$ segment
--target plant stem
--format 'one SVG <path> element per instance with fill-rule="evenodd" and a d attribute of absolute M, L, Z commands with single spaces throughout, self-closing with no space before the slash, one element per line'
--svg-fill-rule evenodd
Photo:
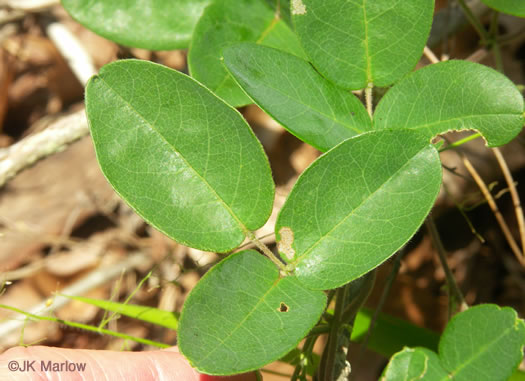
<path fill-rule="evenodd" d="M 466 168 L 480 189 L 493 213 L 512 251 L 521 265 L 525 268 L 525 258 L 511 233 L 509 228 L 502 215 L 493 197 L 485 183 L 472 164 L 465 155 L 458 151 Z"/>
<path fill-rule="evenodd" d="M 300 374 L 302 369 L 302 365 L 300 361 L 299 364 L 297 364 L 291 377 L 290 376 L 290 381 L 298 381 L 299 379 Z"/>
<path fill-rule="evenodd" d="M 478 18 L 473 14 L 471 10 L 465 2 L 465 0 L 457 0 L 464 13 L 466 17 L 481 38 L 482 45 L 487 45 L 490 39 L 490 37 L 488 33 L 483 26 Z"/>
<path fill-rule="evenodd" d="M 324 365 L 321 369 L 323 373 L 320 381 L 333 381 L 333 373 L 337 349 L 338 337 L 342 321 L 343 312 L 346 295 L 349 284 L 348 284 L 336 290 L 336 303 L 334 313 L 334 317 L 332 321 L 329 335 L 325 350 L 326 354 Z"/>
<path fill-rule="evenodd" d="M 491 39 L 491 49 L 494 56 L 495 60 L 496 67 L 499 72 L 504 73 L 504 68 L 498 38 L 499 33 L 498 26 L 499 12 L 495 11 L 493 13 L 489 30 L 489 34 Z"/>
<path fill-rule="evenodd" d="M 475 133 L 473 134 L 468 136 L 464 138 L 450 144 L 440 149 L 439 150 L 440 153 L 446 151 L 450 149 L 456 148 L 466 143 L 481 137 L 481 133 Z"/>
<path fill-rule="evenodd" d="M 522 251 L 521 252 L 525 259 L 525 221 L 523 211 L 521 205 L 520 199 L 511 173 L 503 156 L 498 148 L 493 148 L 492 150 L 501 168 L 508 186 L 514 206 L 516 217 L 518 224 L 520 235 L 522 247 Z"/>
<path fill-rule="evenodd" d="M 263 381 L 263 379 L 262 375 L 261 370 L 256 370 L 255 373 L 256 377 L 256 381 Z"/>
<path fill-rule="evenodd" d="M 312 354 L 315 343 L 319 336 L 320 335 L 308 335 L 306 339 L 302 349 L 302 353 L 299 362 L 296 367 L 292 376 L 291 381 L 304 380 L 306 379 L 306 374 L 305 376 L 307 366 L 309 361 L 313 361 L 312 358 Z M 328 324 L 326 327 L 329 328 Z"/>
<path fill-rule="evenodd" d="M 372 92 L 373 88 L 373 84 L 371 83 L 369 83 L 367 87 L 365 89 L 365 95 L 366 107 L 370 117 L 372 118 L 373 116 L 373 94 Z"/>
<path fill-rule="evenodd" d="M 327 333 L 329 333 L 331 328 L 329 324 L 323 324 L 316 326 L 308 333 L 307 337 L 312 336 L 318 336 Z"/>
<path fill-rule="evenodd" d="M 435 64 L 440 62 L 440 60 L 428 46 L 425 46 L 423 53 L 432 64 Z"/>
<path fill-rule="evenodd" d="M 262 242 L 256 237 L 254 233 L 250 231 L 246 231 L 245 233 L 248 239 L 250 239 L 255 245 L 258 248 L 271 260 L 272 260 L 281 271 L 281 273 L 288 274 L 289 272 L 286 268 L 285 264 Z"/>
<path fill-rule="evenodd" d="M 125 300 L 122 304 L 125 305 L 129 303 L 129 302 L 133 297 L 140 289 L 145 282 L 150 278 L 153 272 L 154 271 L 150 271 L 146 276 L 141 279 L 141 280 L 135 288 Z M 112 320 L 118 315 L 118 312 L 114 312 L 108 317 L 103 319 L 99 325 L 100 328 L 102 328 Z"/>
<path fill-rule="evenodd" d="M 150 340 L 129 335 L 122 333 L 88 325 L 71 321 L 59 319 L 51 316 L 41 316 L 30 313 L 17 308 L 5 305 L 0 304 L 0 308 L 5 309 L 22 314 L 26 316 L 31 319 L 43 321 L 50 321 L 67 326 L 101 334 L 109 335 L 111 336 L 133 341 L 146 345 L 154 346 L 160 348 L 166 348 L 170 347 L 170 345 Z"/>
<path fill-rule="evenodd" d="M 343 314 L 341 321 L 346 324 L 354 320 L 359 310 L 367 299 L 371 292 L 375 284 L 376 276 L 376 270 L 372 270 L 359 279 L 363 279 L 363 283 L 360 285 L 358 294 L 354 297 L 352 301 L 346 305 Z M 350 294 L 349 297 L 353 297 Z"/>
<path fill-rule="evenodd" d="M 425 223 L 431 235 L 433 242 L 435 248 L 438 254 L 441 263 L 445 273 L 446 278 L 449 291 L 449 301 L 450 302 L 454 299 L 459 302 L 461 311 L 466 310 L 468 306 L 465 301 L 462 293 L 457 284 L 453 274 L 449 267 L 447 262 L 446 253 L 441 240 L 436 226 L 431 216 L 427 216 Z M 449 307 L 449 316 L 451 316 L 452 311 Z M 451 303 L 449 303 L 450 307 Z"/>
<path fill-rule="evenodd" d="M 379 315 L 382 310 L 387 299 L 393 284 L 398 274 L 399 270 L 401 266 L 401 261 L 404 256 L 407 253 L 403 247 L 395 257 L 395 258 L 391 272 L 389 274 L 382 292 L 380 299 L 372 317 L 369 327 L 360 349 L 359 355 L 355 364 L 359 365 L 360 364 L 372 333 Z"/>

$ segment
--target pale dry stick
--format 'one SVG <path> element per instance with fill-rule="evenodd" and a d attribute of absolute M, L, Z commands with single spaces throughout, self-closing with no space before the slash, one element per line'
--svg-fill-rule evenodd
<path fill-rule="evenodd" d="M 515 185 L 512 175 L 504 158 L 501 152 L 498 148 L 491 148 L 494 154 L 503 173 L 505 179 L 508 185 L 511 196 L 513 202 L 519 229 L 522 247 L 522 251 L 521 251 L 523 259 L 525 260 L 525 221 L 523 212 L 519 196 L 517 191 Z"/>
<path fill-rule="evenodd" d="M 465 59 L 466 61 L 475 62 L 479 62 L 485 58 L 488 54 L 488 52 L 485 48 L 481 48 L 476 51 L 469 56 Z M 423 52 L 426 58 L 433 64 L 448 60 L 448 57 L 443 58 L 440 60 L 431 49 L 426 46 L 425 47 Z"/>
<path fill-rule="evenodd" d="M 13 10 L 1 9 L 0 12 L 0 25 L 2 25 L 10 23 L 21 19 L 25 17 L 25 12 L 18 10 Z"/>
<path fill-rule="evenodd" d="M 46 32 L 48 36 L 53 42 L 58 50 L 65 59 L 72 71 L 83 86 L 85 86 L 91 77 L 97 73 L 92 59 L 80 42 L 65 26 L 58 22 L 51 22 L 46 28 Z"/>
<path fill-rule="evenodd" d="M 89 132 L 84 109 L 60 118 L 45 130 L 39 133 L 30 136 L 11 146 L 0 154 L 0 188 L 10 179 L 15 176 L 21 171 L 38 161 L 48 156 L 60 151 L 70 144 L 83 137 Z"/>
<path fill-rule="evenodd" d="M 521 251 L 513 237 L 508 226 L 505 221 L 492 195 L 487 187 L 485 183 L 470 161 L 464 154 L 460 153 L 463 163 L 478 186 L 486 199 L 492 211 L 495 216 L 497 221 L 501 228 L 506 239 L 514 254 L 522 266 L 525 267 L 525 259 L 522 254 Z"/>
<path fill-rule="evenodd" d="M 68 240 L 72 233 L 78 220 L 81 215 L 83 209 L 81 205 L 76 205 L 72 211 L 68 214 L 64 223 L 62 230 L 59 235 L 58 239 L 52 246 L 47 256 L 48 257 L 54 254 L 59 251 L 64 241 Z"/>
<path fill-rule="evenodd" d="M 521 265 L 525 267 L 525 223 L 523 213 L 518 195 L 515 188 L 514 182 L 504 159 L 498 149 L 494 147 L 493 151 L 503 172 L 510 189 L 517 216 L 523 250 L 520 249 L 513 237 L 508 226 L 502 216 L 492 195 L 486 185 L 477 172 L 470 161 L 464 154 L 460 153 L 465 166 L 481 190 L 497 220 L 511 248 Z M 486 49 L 480 49 L 467 59 L 475 62 L 482 59 L 488 53 Z M 432 61 L 428 55 L 431 51 L 425 46 L 425 55 Z"/>
<path fill-rule="evenodd" d="M 0 275 L 0 285 L 6 282 L 10 282 L 32 276 L 32 275 L 36 273 L 46 266 L 46 259 L 40 259 L 29 264 L 21 268 L 14 270 L 6 272 L 2 272 Z"/>
<path fill-rule="evenodd" d="M 423 52 L 426 58 L 433 64 L 439 63 L 440 61 L 439 59 L 430 48 L 429 49 L 426 45 Z"/>
<path fill-rule="evenodd" d="M 477 62 L 475 63 L 479 62 L 488 56 L 488 50 L 484 48 L 480 48 L 482 49 L 479 49 L 473 53 L 465 59 L 466 61 Z"/>
<path fill-rule="evenodd" d="M 93 271 L 85 277 L 79 280 L 73 284 L 61 290 L 61 294 L 71 296 L 80 296 L 104 284 L 118 276 L 123 272 L 149 264 L 151 261 L 150 257 L 140 252 L 130 253 L 124 260 L 123 260 L 111 266 L 101 266 Z M 31 314 L 41 316 L 47 315 L 70 302 L 71 300 L 64 296 L 58 295 L 53 298 L 51 305 L 47 300 L 41 302 L 25 311 Z M 0 325 L 0 338 L 4 337 L 16 330 L 22 327 L 27 323 L 25 317 L 22 316 L 18 319 L 13 318 Z"/>
<path fill-rule="evenodd" d="M 17 174 L 37 161 L 58 152 L 77 140 L 87 135 L 89 131 L 84 109 L 59 119 L 42 132 L 30 136 L 4 150 L 0 155 L 0 187 Z M 55 22 L 48 25 L 47 32 L 49 36 L 68 63 L 82 85 L 86 85 L 88 78 L 97 73 L 90 57 L 80 43 L 69 30 L 59 23 Z"/>
<path fill-rule="evenodd" d="M 60 4 L 60 0 L 4 0 L 4 4 L 8 5 L 11 8 L 24 11 L 33 12 L 45 10 L 54 6 Z"/>

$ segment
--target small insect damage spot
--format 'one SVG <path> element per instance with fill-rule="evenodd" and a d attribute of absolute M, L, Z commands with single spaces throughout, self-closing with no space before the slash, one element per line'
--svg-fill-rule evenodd
<path fill-rule="evenodd" d="M 295 15 L 302 15 L 306 14 L 306 8 L 302 0 L 292 0 L 292 14 Z"/>
<path fill-rule="evenodd" d="M 292 260 L 295 255 L 295 251 L 292 247 L 294 240 L 294 234 L 292 230 L 288 227 L 283 227 L 279 230 L 279 234 L 281 238 L 278 244 L 278 250 L 285 255 L 288 260 Z"/>
<path fill-rule="evenodd" d="M 288 305 L 283 302 L 281 302 L 279 308 L 277 310 L 280 312 L 288 312 L 289 310 L 289 309 Z"/>

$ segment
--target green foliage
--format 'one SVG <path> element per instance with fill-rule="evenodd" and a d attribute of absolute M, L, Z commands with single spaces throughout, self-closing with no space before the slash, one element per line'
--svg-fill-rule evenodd
<path fill-rule="evenodd" d="M 509 308 L 500 308 L 494 305 L 481 305 L 472 308 L 455 316 L 448 324 L 440 340 L 439 349 L 439 356 L 427 349 L 419 348 L 412 349 L 407 348 L 393 356 L 383 375 L 382 381 L 410 380 L 423 379 L 429 381 L 507 381 L 523 357 L 523 346 L 525 342 L 525 324 L 522 320 L 517 318 L 516 312 Z"/>
<path fill-rule="evenodd" d="M 294 235 L 292 247 L 293 255 L 285 256 L 286 260 L 295 266 L 295 275 L 308 287 L 315 289 L 329 289 L 337 287 L 359 277 L 377 266 L 397 251 L 416 231 L 430 210 L 440 189 L 441 179 L 441 166 L 438 153 L 423 135 L 408 130 L 371 132 L 349 139 L 334 148 L 313 163 L 298 179 L 279 215 L 275 230 L 278 241 L 283 227 L 290 228 Z"/>
<path fill-rule="evenodd" d="M 379 314 L 376 321 L 368 342 L 368 348 L 386 357 L 390 357 L 397 352 L 402 350 L 404 346 L 421 346 L 433 350 L 438 350 L 439 335 L 438 333 L 415 325 L 401 319 L 385 314 Z M 351 339 L 356 342 L 362 342 L 370 328 L 374 311 L 363 307 L 358 313 L 354 322 Z"/>
<path fill-rule="evenodd" d="M 248 41 L 286 50 L 303 57 L 304 54 L 295 35 L 283 20 L 277 17 L 276 12 L 264 2 L 260 0 L 239 0 L 234 2 L 230 0 L 217 0 L 208 7 L 197 24 L 188 56 L 188 63 L 191 75 L 231 105 L 237 107 L 251 103 L 250 99 L 237 85 L 226 70 L 222 63 L 222 50 L 231 44 L 243 41 Z"/>
<path fill-rule="evenodd" d="M 14 307 L 0 304 L 0 308 L 8 310 L 25 316 L 28 320 L 41 321 L 48 321 L 87 331 L 119 338 L 136 342 L 142 344 L 162 348 L 168 348 L 170 345 L 138 337 L 133 336 L 118 332 L 102 328 L 76 322 L 60 319 L 53 316 L 43 316 L 32 314 Z"/>
<path fill-rule="evenodd" d="M 230 46 L 224 50 L 224 64 L 243 89 L 259 106 L 283 125 L 288 131 L 322 151 L 326 151 L 344 140 L 363 132 L 371 130 L 371 120 L 362 103 L 352 94 L 336 86 L 324 78 L 306 61 L 293 55 L 274 49 L 247 43 Z"/>
<path fill-rule="evenodd" d="M 223 252 L 233 249 L 241 243 L 247 230 L 255 230 L 265 223 L 272 209 L 274 189 L 268 162 L 261 145 L 241 115 L 200 84 L 183 74 L 160 65 L 143 61 L 127 60 L 107 65 L 87 84 L 86 105 L 91 132 L 98 160 L 107 179 L 115 189 L 141 216 L 158 229 L 179 242 L 205 250 Z"/>
<path fill-rule="evenodd" d="M 374 114 L 374 128 L 405 128 L 424 131 L 429 139 L 438 134 L 452 130 L 477 129 L 484 137 L 490 147 L 506 144 L 520 132 L 524 123 L 524 103 L 522 95 L 513 83 L 503 75 L 492 69 L 482 65 L 465 61 L 449 61 L 428 66 L 409 75 L 393 87 L 381 100 Z"/>
<path fill-rule="evenodd" d="M 62 0 L 63 5 L 73 18 L 96 33 L 113 41 L 127 46 L 155 50 L 165 50 L 187 48 L 189 44 L 193 30 L 205 7 L 209 4 L 211 0 L 144 0 L 140 1 L 132 0 Z"/>
<path fill-rule="evenodd" d="M 525 3 L 521 0 L 480 0 L 484 3 L 490 7 L 501 12 L 521 17 L 525 17 Z"/>
<path fill-rule="evenodd" d="M 297 32 L 305 50 L 316 68 L 331 81 L 344 88 L 351 89 L 363 89 L 371 84 L 382 87 L 390 85 L 398 80 L 414 67 L 421 56 L 430 31 L 434 7 L 434 0 L 417 0 L 393 2 L 389 0 L 376 0 L 372 1 L 358 0 L 353 1 L 343 0 L 297 0 L 292 3 L 292 13 Z"/>
<path fill-rule="evenodd" d="M 418 348 L 414 349 L 406 348 L 394 355 L 384 372 L 381 381 L 385 381 L 428 380 L 428 381 L 435 380 L 446 381 L 450 380 L 449 376 L 445 370 L 440 366 L 439 359 L 436 353 L 425 348 Z"/>
<path fill-rule="evenodd" d="M 232 255 L 218 264 L 204 276 L 191 292 L 183 309 L 180 320 L 179 345 L 181 351 L 200 372 L 223 375 L 254 370 L 280 358 L 294 348 L 318 320 L 326 304 L 326 298 L 323 292 L 308 290 L 294 276 L 280 277 L 278 269 L 267 259 L 255 251 L 244 251 Z"/>
<path fill-rule="evenodd" d="M 319 321 L 318 331 L 330 325 L 329 313 L 319 320 L 327 302 L 323 290 L 333 289 L 365 275 L 389 258 L 412 237 L 430 211 L 441 186 L 441 161 L 431 138 L 448 130 L 476 129 L 492 147 L 510 142 L 522 130 L 524 103 L 520 92 L 505 76 L 481 65 L 460 61 L 440 62 L 409 74 L 419 59 L 431 28 L 433 0 L 390 1 L 306 0 L 215 0 L 203 11 L 206 1 L 157 2 L 153 12 L 138 12 L 135 3 L 118 10 L 131 19 L 147 19 L 150 34 L 111 27 L 106 18 L 117 13 L 114 2 L 83 3 L 63 0 L 72 14 L 94 30 L 129 45 L 162 48 L 165 38 L 178 47 L 184 46 L 198 17 L 188 54 L 191 77 L 149 62 L 129 60 L 107 65 L 88 83 L 85 106 L 100 168 L 119 195 L 153 226 L 184 245 L 210 251 L 230 252 L 248 237 L 274 262 L 251 250 L 234 253 L 212 268 L 191 292 L 183 307 L 178 334 L 181 351 L 199 371 L 222 376 L 256 369 L 289 353 Z M 458 315 L 449 323 L 435 354 L 436 335 L 408 328 L 395 320 L 379 325 L 369 344 L 388 356 L 400 349 L 400 343 L 429 347 L 406 348 L 394 356 L 384 374 L 384 380 L 410 379 L 445 380 L 451 373 L 456 381 L 495 381 L 510 376 L 520 358 L 525 329 L 513 310 L 481 305 Z M 268 162 L 261 145 L 241 115 L 231 107 L 245 105 L 253 100 L 294 135 L 325 152 L 300 176 L 278 216 L 275 231 L 282 262 L 254 237 L 254 231 L 266 222 L 273 207 L 274 187 Z M 177 323 L 175 316 L 118 304 L 95 302 L 104 308 L 174 328 Z M 348 89 L 360 89 L 393 85 L 379 102 L 374 117 Z M 355 319 L 353 340 L 362 339 L 366 323 L 350 303 L 340 316 Z M 313 357 L 302 352 L 296 365 L 313 372 L 303 359 Z M 184 15 L 184 9 L 191 9 L 191 17 L 172 18 L 174 12 Z M 95 22 L 87 11 L 102 10 Z M 176 21 L 157 24 L 150 16 Z M 117 37 L 107 34 L 107 30 L 118 31 Z"/>

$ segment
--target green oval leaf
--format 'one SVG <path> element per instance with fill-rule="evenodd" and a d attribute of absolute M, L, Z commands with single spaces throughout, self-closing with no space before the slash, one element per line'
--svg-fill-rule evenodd
<path fill-rule="evenodd" d="M 392 357 L 383 375 L 382 381 L 413 380 L 440 381 L 505 381 L 510 378 L 523 357 L 523 347 L 525 343 L 525 325 L 523 320 L 517 318 L 516 312 L 510 308 L 501 308 L 495 305 L 486 304 L 473 307 L 455 316 L 448 324 L 440 340 L 439 351 L 439 357 L 433 352 L 427 349 L 421 348 L 410 349 L 406 348 Z"/>
<path fill-rule="evenodd" d="M 376 0 L 371 1 L 363 0 L 293 0 L 292 5 L 292 17 L 304 49 L 318 70 L 331 81 L 346 89 L 362 89 L 371 84 L 378 86 L 388 86 L 413 69 L 421 56 L 431 28 L 434 5 L 434 0 L 414 0 L 406 1 Z"/>
<path fill-rule="evenodd" d="M 285 50 L 298 55 L 304 55 L 296 36 L 274 10 L 261 0 L 217 0 L 205 10 L 196 27 L 188 57 L 188 63 L 191 75 L 234 107 L 242 106 L 251 103 L 250 99 L 239 87 L 231 77 L 222 63 L 222 52 L 225 47 L 238 42 L 248 41 Z"/>
<path fill-rule="evenodd" d="M 523 358 L 523 347 L 525 343 L 525 325 L 522 319 L 518 319 L 516 312 L 510 308 L 501 308 L 496 305 L 487 304 L 473 307 L 455 316 L 448 324 L 441 338 L 439 348 L 439 354 L 443 367 L 450 373 L 454 374 L 453 381 L 504 381 L 508 379 Z"/>
<path fill-rule="evenodd" d="M 269 216 L 273 205 L 274 187 L 268 162 L 261 145 L 240 114 L 190 77 L 165 67 L 147 61 L 127 60 L 106 65 L 87 85 L 86 104 L 88 119 L 99 163 L 105 176 L 120 196 L 147 221 L 165 234 L 186 245 L 204 250 L 223 252 L 236 248 L 244 238 L 246 230 L 254 230 L 263 225 Z"/>
<path fill-rule="evenodd" d="M 434 381 L 450 381 L 451 379 L 447 373 L 442 367 L 439 359 L 436 353 L 425 348 L 405 348 L 393 356 L 384 371 L 380 381 L 415 381 L 419 380 Z"/>
<path fill-rule="evenodd" d="M 161 50 L 184 49 L 188 47 L 193 30 L 205 7 L 209 4 L 211 0 L 143 0 L 139 1 L 131 0 L 62 0 L 62 4 L 72 17 L 87 28 L 108 39 L 123 45 L 153 50 Z"/>
<path fill-rule="evenodd" d="M 518 0 L 480 0 L 488 6 L 498 11 L 509 14 L 521 17 L 525 17 L 525 2 Z"/>
<path fill-rule="evenodd" d="M 370 271 L 395 253 L 416 231 L 430 210 L 439 191 L 441 182 L 441 164 L 437 152 L 425 136 L 414 131 L 401 130 L 366 133 L 347 140 L 316 160 L 299 178 L 280 212 L 276 225 L 276 232 L 281 252 L 295 268 L 295 273 L 299 280 L 311 289 L 328 289 L 338 287 Z"/>
<path fill-rule="evenodd" d="M 249 96 L 264 110 L 271 115 L 289 131 L 304 141 L 324 152 L 346 139 L 371 129 L 371 120 L 362 103 L 352 94 L 334 85 L 325 79 L 306 61 L 293 55 L 271 48 L 248 43 L 242 43 L 230 47 L 224 50 L 224 64 L 235 79 Z"/>
<path fill-rule="evenodd" d="M 228 375 L 256 369 L 280 358 L 292 350 L 317 322 L 326 304 L 326 298 L 323 292 L 310 290 L 302 286 L 294 276 L 280 277 L 278 269 L 265 257 L 254 251 L 244 251 L 230 256 L 211 269 L 200 281 L 190 293 L 184 305 L 179 322 L 178 342 L 180 350 L 197 370 L 204 373 L 218 375 Z"/>
<path fill-rule="evenodd" d="M 522 95 L 513 83 L 503 75 L 492 69 L 482 65 L 465 61 L 449 61 L 427 66 L 409 75 L 389 90 L 380 102 L 374 114 L 374 127 L 389 129 L 395 128 L 419 130 L 427 134 L 428 138 L 452 130 L 474 129 L 479 131 L 487 141 L 488 146 L 499 146 L 507 143 L 520 133 L 524 122 L 524 104 Z"/>

